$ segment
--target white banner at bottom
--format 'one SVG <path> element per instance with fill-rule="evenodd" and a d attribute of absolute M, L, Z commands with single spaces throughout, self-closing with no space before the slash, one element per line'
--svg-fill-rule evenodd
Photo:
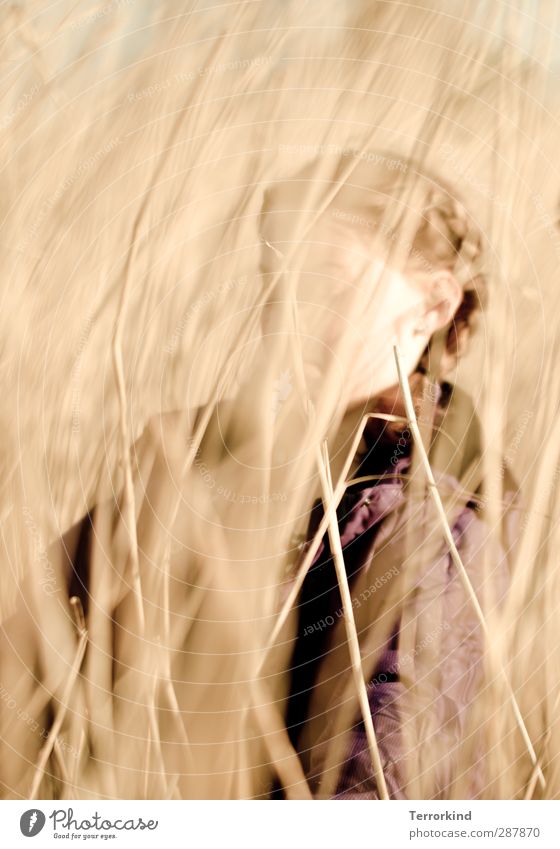
<path fill-rule="evenodd" d="M 422 802 L 410 801 L 342 801 L 292 802 L 270 801 L 49 801 L 33 803 L 22 801 L 0 801 L 2 845 L 8 848 L 75 845 L 129 847 L 222 847 L 237 846 L 273 849 L 300 849 L 304 847 L 347 847 L 355 839 L 357 848 L 389 845 L 389 849 L 455 846 L 476 849 L 491 847 L 557 849 L 560 801 L 453 801 Z"/>

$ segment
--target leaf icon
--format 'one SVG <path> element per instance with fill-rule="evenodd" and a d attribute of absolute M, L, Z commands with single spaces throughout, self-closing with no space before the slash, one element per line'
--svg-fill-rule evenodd
<path fill-rule="evenodd" d="M 27 837 L 33 837 L 40 833 L 44 826 L 46 821 L 45 814 L 39 809 L 29 809 L 22 813 L 20 819 L 20 830 L 23 835 Z"/>
<path fill-rule="evenodd" d="M 291 393 L 293 386 L 291 380 L 291 374 L 289 369 L 285 369 L 280 375 L 274 383 L 273 390 L 273 396 L 272 409 L 273 417 L 275 418 L 279 411 L 281 404 Z"/>
<path fill-rule="evenodd" d="M 275 383 L 275 387 L 278 399 L 282 401 L 288 397 L 293 387 L 291 379 L 290 369 L 285 369 Z"/>

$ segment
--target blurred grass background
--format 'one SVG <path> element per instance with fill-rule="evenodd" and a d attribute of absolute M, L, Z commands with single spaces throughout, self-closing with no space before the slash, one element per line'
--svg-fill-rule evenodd
<path fill-rule="evenodd" d="M 529 504 L 515 588 L 495 651 L 511 670 L 534 739 L 547 739 L 548 796 L 557 797 L 557 533 L 558 287 L 558 2 L 495 4 L 454 2 L 203 2 L 146 4 L 138 0 L 44 4 L 28 0 L 4 4 L 1 25 L 0 127 L 2 204 L 0 236 L 4 275 L 0 327 L 3 404 L 1 612 L 10 636 L 3 667 L 5 693 L 47 732 L 67 697 L 66 730 L 48 758 L 57 794 L 118 796 L 253 796 L 266 792 L 279 750 L 270 749 L 276 715 L 255 730 L 250 687 L 276 616 L 292 531 L 302 520 L 314 455 L 271 474 L 272 458 L 292 459 L 299 433 L 294 422 L 270 435 L 269 399 L 256 378 L 244 389 L 244 380 L 255 366 L 260 314 L 272 276 L 261 214 L 264 191 L 310 165 L 315 181 L 307 186 L 310 215 L 369 149 L 389 151 L 397 160 L 414 154 L 458 189 L 488 240 L 491 299 L 474 342 L 453 378 L 470 393 L 484 427 L 486 471 L 492 495 L 499 501 L 499 465 L 505 453 Z M 213 484 L 194 465 L 177 479 L 195 423 L 187 418 L 178 444 L 149 430 L 143 470 L 134 470 L 145 625 L 121 593 L 131 539 L 101 526 L 96 582 L 101 595 L 90 612 L 87 674 L 78 676 L 70 698 L 64 688 L 76 663 L 79 635 L 64 596 L 63 564 L 50 563 L 46 548 L 108 492 L 120 493 L 126 480 L 121 423 L 131 443 L 162 410 L 198 410 L 206 405 L 211 416 L 201 455 Z M 43 738 L 3 699 L 4 794 L 26 796 L 32 784 Z M 498 747 L 491 756 L 492 792 L 508 796 L 525 792 L 530 773 L 508 719 L 496 719 Z M 108 624 L 115 604 L 120 607 L 123 675 L 113 666 Z M 266 365 L 263 387 L 277 387 L 286 362 L 280 344 Z M 114 332 L 121 315 L 125 409 L 116 382 Z M 267 497 L 266 512 L 218 496 L 220 490 Z M 301 442 L 311 446 L 335 407 L 328 392 L 316 425 Z M 269 671 L 281 699 L 288 642 Z M 545 652 L 538 677 L 533 676 L 534 651 Z M 182 502 L 175 514 L 170 492 Z"/>

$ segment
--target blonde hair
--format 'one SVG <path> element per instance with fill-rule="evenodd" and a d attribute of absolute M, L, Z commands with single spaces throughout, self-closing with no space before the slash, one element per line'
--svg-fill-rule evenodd
<path fill-rule="evenodd" d="M 379 156 L 374 181 L 365 164 L 359 164 L 348 181 L 337 194 L 332 205 L 334 215 L 347 221 L 349 225 L 370 227 L 372 232 L 372 243 L 400 246 L 404 253 L 404 270 L 409 273 L 436 272 L 443 269 L 450 271 L 462 286 L 463 297 L 450 325 L 446 336 L 447 370 L 463 352 L 474 326 L 476 315 L 487 303 L 487 283 L 483 268 L 484 252 L 484 237 L 459 195 L 444 180 L 409 160 L 405 160 L 401 169 L 379 168 Z M 412 238 L 404 243 L 399 233 L 402 222 L 411 209 L 419 222 Z"/>

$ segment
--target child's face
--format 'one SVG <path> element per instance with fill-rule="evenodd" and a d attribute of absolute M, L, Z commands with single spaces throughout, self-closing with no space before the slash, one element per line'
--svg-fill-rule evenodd
<path fill-rule="evenodd" d="M 298 289 L 298 299 L 303 332 L 322 341 L 316 347 L 314 364 L 320 372 L 320 358 L 327 356 L 327 349 L 335 348 L 343 332 L 352 340 L 351 369 L 345 380 L 348 406 L 364 402 L 396 383 L 398 379 L 393 349 L 394 344 L 398 344 L 404 369 L 408 375 L 413 372 L 431 335 L 429 326 L 419 332 L 427 306 L 430 286 L 430 275 L 426 273 L 412 277 L 386 265 L 383 258 L 372 258 L 373 230 L 365 224 L 351 225 L 345 220 L 327 211 L 307 236 Z"/>

